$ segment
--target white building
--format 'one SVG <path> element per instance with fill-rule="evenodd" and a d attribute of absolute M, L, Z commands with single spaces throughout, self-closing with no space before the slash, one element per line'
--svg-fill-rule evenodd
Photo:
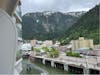
<path fill-rule="evenodd" d="M 60 46 L 60 42 L 59 41 L 55 41 L 57 42 L 54 44 L 54 47 L 59 47 Z"/>
<path fill-rule="evenodd" d="M 35 47 L 37 43 L 37 40 L 31 40 L 31 43 L 32 47 Z"/>
<path fill-rule="evenodd" d="M 31 50 L 32 47 L 30 43 L 26 43 L 22 45 L 21 48 L 22 55 L 28 54 L 32 51 Z"/>
<path fill-rule="evenodd" d="M 18 50 L 18 33 L 17 28 L 18 24 L 20 24 L 20 21 L 18 21 L 17 17 L 20 17 L 16 14 L 18 14 L 17 11 L 14 15 L 14 12 L 17 6 L 17 9 L 19 5 L 20 7 L 20 3 L 19 0 L 0 0 L 0 74 L 19 74 L 17 73 L 21 72 L 22 68 L 21 67 L 21 63 L 22 59 L 21 59 L 17 61 L 16 60 L 16 50 Z M 20 26 L 21 28 L 21 25 L 19 25 Z"/>
<path fill-rule="evenodd" d="M 47 40 L 43 42 L 43 45 L 46 46 L 52 46 L 53 45 L 53 41 L 51 40 Z"/>

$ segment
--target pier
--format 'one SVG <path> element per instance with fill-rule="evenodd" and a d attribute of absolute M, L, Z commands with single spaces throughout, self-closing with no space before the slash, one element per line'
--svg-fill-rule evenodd
<path fill-rule="evenodd" d="M 100 58 L 98 58 L 98 62 L 96 61 L 95 60 L 93 57 L 83 58 L 78 58 L 74 57 L 64 56 L 61 57 L 61 56 L 58 58 L 49 58 L 41 56 L 32 56 L 30 57 L 34 59 L 34 60 L 44 64 L 45 65 L 60 69 L 67 71 L 69 71 L 76 74 L 100 74 L 100 65 L 97 64 L 100 63 Z"/>

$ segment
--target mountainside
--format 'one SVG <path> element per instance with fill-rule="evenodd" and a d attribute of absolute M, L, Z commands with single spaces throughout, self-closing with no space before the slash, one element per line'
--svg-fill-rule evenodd
<path fill-rule="evenodd" d="M 65 36 L 60 40 L 62 43 L 62 44 L 66 44 L 67 43 L 71 40 L 73 39 L 77 39 L 81 36 L 82 36 L 88 39 L 89 38 L 93 39 L 94 40 L 94 44 L 98 44 L 99 42 L 99 35 L 100 37 L 99 32 L 99 16 L 100 18 L 99 13 L 99 9 L 100 5 L 96 5 L 95 7 L 86 13 L 82 16 L 81 17 L 74 25 L 71 25 L 73 26 L 69 28 L 66 32 L 67 33 L 63 35 Z"/>
<path fill-rule="evenodd" d="M 23 26 L 22 27 L 23 39 L 35 39 L 44 40 L 48 39 L 46 40 L 51 40 L 51 39 L 53 40 L 58 38 L 59 37 L 63 37 L 61 36 L 65 33 L 65 29 L 66 30 L 74 24 L 79 18 L 77 15 L 77 18 L 74 14 L 74 16 L 70 14 L 66 14 L 59 12 L 39 12 L 35 13 L 29 13 L 25 14 L 22 18 L 23 22 L 22 23 Z"/>
<path fill-rule="evenodd" d="M 85 14 L 87 12 L 85 11 L 81 11 L 77 12 L 70 12 L 66 13 L 66 15 L 70 15 L 74 16 L 79 17 Z"/>

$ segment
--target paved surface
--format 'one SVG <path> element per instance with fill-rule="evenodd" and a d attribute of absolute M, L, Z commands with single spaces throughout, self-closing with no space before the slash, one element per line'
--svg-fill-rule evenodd
<path fill-rule="evenodd" d="M 42 56 L 33 56 L 36 58 L 41 58 L 46 60 L 50 60 L 56 62 L 67 64 L 73 64 L 79 66 L 81 65 L 85 67 L 95 69 L 100 70 L 100 57 L 90 56 L 84 56 L 83 58 L 71 57 L 67 56 L 63 53 L 61 53 L 59 57 L 60 58 L 49 58 Z"/>

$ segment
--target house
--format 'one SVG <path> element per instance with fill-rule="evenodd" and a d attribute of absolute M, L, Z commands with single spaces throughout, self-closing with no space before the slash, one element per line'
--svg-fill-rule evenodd
<path fill-rule="evenodd" d="M 43 42 L 43 45 L 46 46 L 52 46 L 53 45 L 53 41 L 51 40 L 47 40 Z"/>
<path fill-rule="evenodd" d="M 54 45 L 54 47 L 59 47 L 60 46 L 60 42 L 58 41 L 56 41 Z"/>
<path fill-rule="evenodd" d="M 37 40 L 31 40 L 31 43 L 32 47 L 35 47 L 37 43 Z"/>

